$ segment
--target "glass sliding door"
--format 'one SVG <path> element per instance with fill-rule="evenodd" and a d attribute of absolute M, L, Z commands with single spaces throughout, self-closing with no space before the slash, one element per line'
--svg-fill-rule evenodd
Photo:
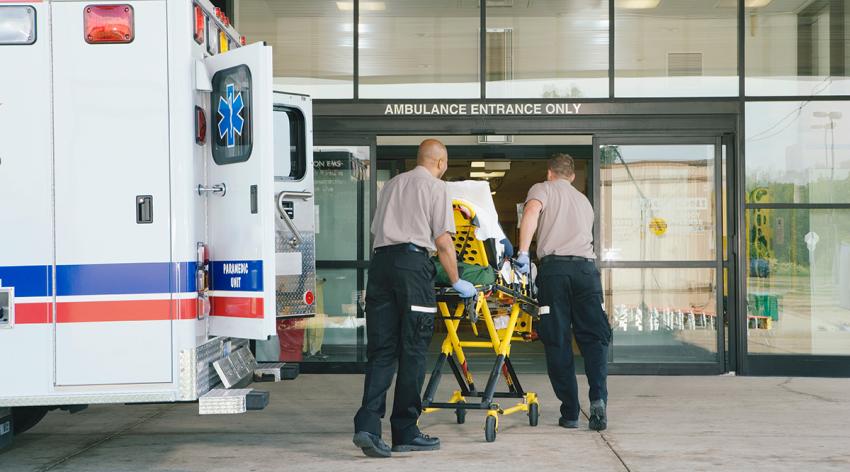
<path fill-rule="evenodd" d="M 339 145 L 324 140 L 314 147 L 317 279 L 316 318 L 307 321 L 304 327 L 304 348 L 302 370 L 306 372 L 322 372 L 330 370 L 356 371 L 358 364 L 365 362 L 365 316 L 363 307 L 370 239 L 369 234 L 371 147 L 369 140 L 352 139 L 340 141 Z"/>
<path fill-rule="evenodd" d="M 722 367 L 725 328 L 722 222 L 723 193 L 722 152 L 720 138 L 640 137 L 608 137 L 595 139 L 594 154 L 599 192 L 595 199 L 598 218 L 595 232 L 596 248 L 603 282 L 605 306 L 614 330 L 611 358 L 612 363 L 677 364 L 716 364 L 719 371 Z"/>

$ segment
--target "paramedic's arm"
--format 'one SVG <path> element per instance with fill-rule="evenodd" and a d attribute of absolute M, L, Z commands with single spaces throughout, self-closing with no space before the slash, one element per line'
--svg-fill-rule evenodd
<path fill-rule="evenodd" d="M 542 203 L 539 200 L 531 199 L 524 206 L 522 219 L 520 225 L 519 253 L 528 253 L 533 236 L 537 228 L 539 217 L 543 207 Z"/>
<path fill-rule="evenodd" d="M 455 284 L 459 280 L 455 248 L 450 233 L 446 232 L 435 239 L 435 243 L 437 250 L 439 260 L 447 275 L 451 284 Z"/>

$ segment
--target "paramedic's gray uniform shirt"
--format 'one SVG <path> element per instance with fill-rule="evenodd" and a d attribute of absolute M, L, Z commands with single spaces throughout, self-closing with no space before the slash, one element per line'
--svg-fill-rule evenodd
<path fill-rule="evenodd" d="M 588 258 L 595 258 L 593 247 L 593 232 L 594 214 L 592 206 L 586 197 L 571 185 L 567 180 L 557 179 L 536 184 L 529 190 L 526 201 L 537 200 L 541 202 L 543 207 L 538 225 L 537 236 L 537 256 L 541 258 L 549 255 L 570 256 L 576 256 Z"/>
<path fill-rule="evenodd" d="M 411 243 L 435 251 L 434 239 L 446 232 L 455 233 L 455 227 L 452 207 L 445 182 L 436 178 L 424 167 L 418 166 L 412 170 L 394 177 L 385 184 L 380 194 L 371 228 L 375 248 L 405 243 Z"/>

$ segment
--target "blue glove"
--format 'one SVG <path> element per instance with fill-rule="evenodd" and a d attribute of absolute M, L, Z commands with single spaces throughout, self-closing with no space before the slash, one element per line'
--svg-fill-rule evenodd
<path fill-rule="evenodd" d="M 461 298 L 470 298 L 474 297 L 477 293 L 477 291 L 472 283 L 462 279 L 457 279 L 459 280 L 452 285 L 453 289 L 459 293 Z"/>
<path fill-rule="evenodd" d="M 516 262 L 515 266 L 517 271 L 522 274 L 528 274 L 530 270 L 530 258 L 528 252 L 519 252 L 517 259 L 516 257 Z"/>
<path fill-rule="evenodd" d="M 510 241 L 506 238 L 500 241 L 504 246 L 504 257 L 508 259 L 512 258 L 514 254 L 514 249 Z"/>

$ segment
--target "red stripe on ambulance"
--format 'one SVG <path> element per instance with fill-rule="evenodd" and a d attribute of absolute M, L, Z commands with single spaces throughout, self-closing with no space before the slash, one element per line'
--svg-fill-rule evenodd
<path fill-rule="evenodd" d="M 15 324 L 41 324 L 52 323 L 52 304 L 48 302 L 36 303 L 22 303 L 18 302 L 15 306 Z"/>
<path fill-rule="evenodd" d="M 264 319 L 263 298 L 231 297 L 215 296 L 217 297 L 210 297 L 211 307 L 211 316 L 257 319 Z"/>
<path fill-rule="evenodd" d="M 57 302 L 57 323 L 98 322 L 145 321 L 159 321 L 196 319 L 198 311 L 197 298 L 169 300 L 91 301 L 87 302 Z M 15 324 L 52 324 L 52 304 L 48 302 L 36 303 L 19 303 L 15 307 Z"/>

